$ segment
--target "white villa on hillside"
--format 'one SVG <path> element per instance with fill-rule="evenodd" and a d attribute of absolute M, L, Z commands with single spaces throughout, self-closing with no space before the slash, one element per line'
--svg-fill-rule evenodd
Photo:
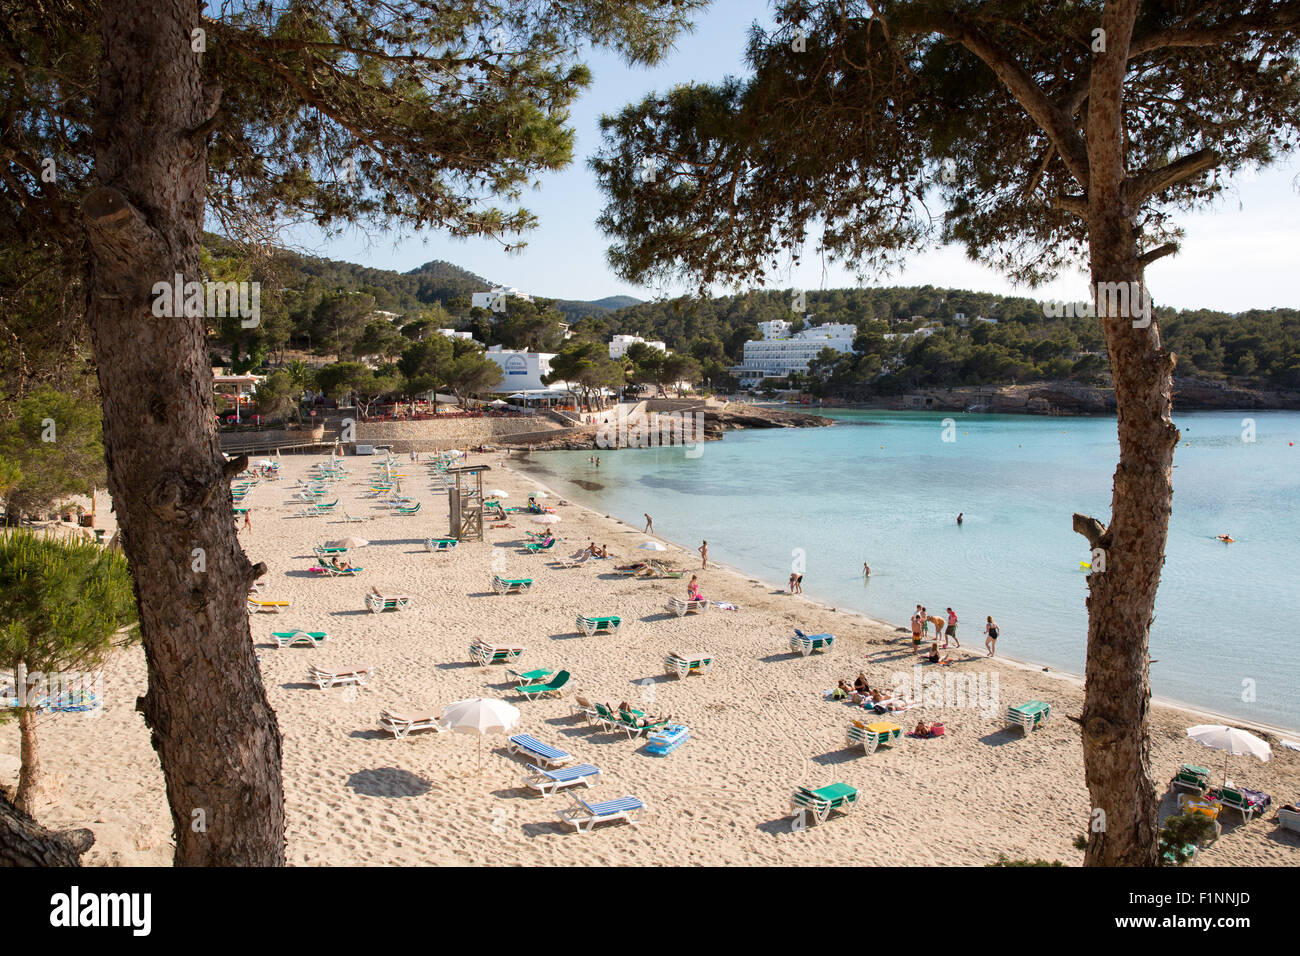
<path fill-rule="evenodd" d="M 612 336 L 609 346 L 609 357 L 616 360 L 622 358 L 633 344 L 643 344 L 659 351 L 667 353 L 665 342 L 647 340 L 637 335 L 624 335 L 620 334 Z"/>

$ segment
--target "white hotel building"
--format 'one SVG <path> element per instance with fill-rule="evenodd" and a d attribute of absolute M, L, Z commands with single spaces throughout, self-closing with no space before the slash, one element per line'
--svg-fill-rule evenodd
<path fill-rule="evenodd" d="M 752 387 L 759 384 L 765 378 L 783 378 L 793 373 L 806 373 L 811 360 L 819 355 L 822 350 L 829 347 L 841 353 L 853 352 L 853 341 L 858 333 L 857 327 L 849 324 L 824 324 L 789 335 L 790 324 L 782 319 L 758 324 L 764 339 L 744 343 L 743 364 L 731 367 L 730 373 L 738 379 L 742 387 Z"/>
<path fill-rule="evenodd" d="M 640 343 L 648 346 L 653 349 L 667 353 L 666 344 L 662 341 L 648 341 L 637 335 L 631 335 L 617 334 L 612 336 L 609 346 L 609 358 L 617 360 L 624 356 L 631 345 Z"/>

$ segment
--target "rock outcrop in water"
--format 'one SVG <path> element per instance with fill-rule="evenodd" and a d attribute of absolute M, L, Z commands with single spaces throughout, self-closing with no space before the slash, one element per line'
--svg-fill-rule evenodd
<path fill-rule="evenodd" d="M 703 413 L 704 441 L 720 440 L 727 430 L 769 428 L 826 427 L 834 423 L 829 418 L 763 405 L 662 400 L 648 403 L 651 417 L 657 414 L 672 414 L 686 416 Z M 598 425 L 559 430 L 552 436 L 539 437 L 527 443 L 498 442 L 501 447 L 530 447 L 534 450 L 550 450 L 613 449 L 613 443 L 601 441 L 601 429 Z M 634 429 L 637 418 L 629 421 L 629 429 Z"/>

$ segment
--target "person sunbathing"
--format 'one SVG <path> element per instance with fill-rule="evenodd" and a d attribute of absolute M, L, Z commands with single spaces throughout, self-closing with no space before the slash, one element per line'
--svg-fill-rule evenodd
<path fill-rule="evenodd" d="M 854 690 L 861 694 L 866 694 L 870 693 L 870 688 L 864 673 L 860 672 L 854 682 Z"/>
<path fill-rule="evenodd" d="M 833 700 L 842 700 L 855 695 L 852 688 L 849 687 L 844 679 L 840 679 L 832 694 Z"/>
<path fill-rule="evenodd" d="M 931 726 L 927 724 L 923 721 L 919 721 L 912 733 L 913 736 L 918 737 L 928 737 L 931 732 Z"/>
<path fill-rule="evenodd" d="M 602 559 L 606 559 L 610 557 L 609 556 L 607 546 L 602 545 L 597 556 Z"/>
<path fill-rule="evenodd" d="M 585 550 L 593 557 L 600 557 L 600 552 L 592 540 Z"/>
<path fill-rule="evenodd" d="M 939 645 L 936 642 L 931 645 L 930 653 L 926 656 L 925 660 L 930 663 L 940 663 Z"/>

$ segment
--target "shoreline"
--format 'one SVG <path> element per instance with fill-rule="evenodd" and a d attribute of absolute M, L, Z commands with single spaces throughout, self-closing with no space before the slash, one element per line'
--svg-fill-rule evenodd
<path fill-rule="evenodd" d="M 1209 710 L 1197 705 L 1152 693 L 1150 700 L 1152 704 L 1221 723 L 1270 734 L 1279 738 L 1300 738 L 1300 728 L 1291 728 Z M 526 469 L 514 465 L 527 459 L 513 459 L 500 467 L 526 479 L 556 498 L 564 498 L 574 507 L 580 508 L 597 521 L 608 522 L 644 535 L 637 527 L 612 514 L 608 515 L 585 500 L 577 499 L 552 487 Z M 1044 663 L 1011 656 L 999 656 L 991 659 L 1007 664 L 1019 670 L 1070 684 L 1082 690 L 1085 684 L 1085 676 Z M 788 596 L 800 599 L 801 603 L 828 613 L 841 614 L 861 620 L 871 627 L 886 629 L 895 634 L 910 632 L 907 627 L 877 618 L 858 610 L 825 603 L 801 594 Z M 710 569 L 716 568 L 748 582 L 756 582 L 774 591 L 785 591 L 775 583 L 731 565 L 710 559 Z M 698 555 L 695 551 L 670 538 L 665 537 L 656 532 L 647 536 L 678 550 L 689 557 Z"/>

